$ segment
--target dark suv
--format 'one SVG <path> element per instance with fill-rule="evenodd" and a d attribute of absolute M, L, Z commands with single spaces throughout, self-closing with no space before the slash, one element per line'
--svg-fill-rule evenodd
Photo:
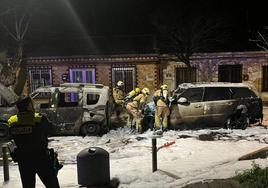
<path fill-rule="evenodd" d="M 176 99 L 176 105 L 172 105 L 170 119 L 171 125 L 175 126 L 183 124 L 183 125 L 214 126 L 223 126 L 227 128 L 239 128 L 244 129 L 251 123 L 261 122 L 263 117 L 263 113 L 262 100 L 247 86 L 243 84 L 225 83 L 197 83 L 195 84 L 185 83 L 180 85 L 179 85 L 174 94 L 174 98 Z"/>

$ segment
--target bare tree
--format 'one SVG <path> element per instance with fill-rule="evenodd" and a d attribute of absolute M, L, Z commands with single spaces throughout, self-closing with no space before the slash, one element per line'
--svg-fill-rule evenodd
<path fill-rule="evenodd" d="M 10 39 L 6 41 L 6 49 L 2 50 L 0 60 L 1 67 L 0 72 L 1 73 L 0 80 L 3 83 L 7 86 L 13 86 L 14 91 L 17 95 L 21 95 L 27 78 L 25 58 L 25 46 L 26 36 L 29 29 L 30 21 L 30 15 L 36 11 L 35 7 L 41 3 L 39 1 L 29 0 L 24 1 L 12 0 L 3 0 L 1 4 L 0 13 L 0 27 L 4 30 L 7 35 L 6 38 Z"/>
<path fill-rule="evenodd" d="M 253 42 L 260 48 L 265 51 L 268 51 L 268 26 L 265 27 L 263 32 L 259 31 L 257 31 L 257 33 L 255 37 L 255 39 L 249 39 L 249 41 Z"/>
<path fill-rule="evenodd" d="M 191 67 L 190 58 L 194 53 L 206 51 L 211 50 L 216 46 L 225 42 L 228 35 L 224 31 L 225 26 L 222 21 L 215 20 L 211 18 L 201 17 L 196 16 L 189 21 L 183 20 L 182 17 L 179 17 L 172 23 L 165 24 L 165 23 L 158 24 L 160 31 L 166 35 L 168 39 L 168 44 L 171 49 L 178 59 L 183 62 L 189 67 Z"/>

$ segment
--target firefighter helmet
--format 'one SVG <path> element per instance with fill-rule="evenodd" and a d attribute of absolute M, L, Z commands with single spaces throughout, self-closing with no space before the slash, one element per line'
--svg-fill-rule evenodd
<path fill-rule="evenodd" d="M 134 90 L 137 94 L 141 92 L 141 89 L 139 88 L 135 88 Z"/>
<path fill-rule="evenodd" d="M 168 86 L 165 84 L 160 87 L 162 90 L 168 90 Z"/>
<path fill-rule="evenodd" d="M 150 90 L 147 88 L 143 88 L 142 91 L 143 94 L 148 95 L 150 94 Z"/>
<path fill-rule="evenodd" d="M 118 87 L 120 87 L 124 86 L 124 82 L 122 81 L 118 81 L 117 84 Z"/>

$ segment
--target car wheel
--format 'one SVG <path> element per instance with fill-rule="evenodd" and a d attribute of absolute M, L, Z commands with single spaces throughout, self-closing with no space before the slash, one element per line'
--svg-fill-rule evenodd
<path fill-rule="evenodd" d="M 250 124 L 250 122 L 249 117 L 245 116 L 242 116 L 237 120 L 238 124 L 237 122 L 238 126 L 237 128 L 239 128 L 243 130 L 245 130 Z"/>
<path fill-rule="evenodd" d="M 246 115 L 242 115 L 238 117 L 231 117 L 227 119 L 225 124 L 225 128 L 230 129 L 240 129 L 245 130 L 250 124 L 249 116 L 248 118 Z"/>
<path fill-rule="evenodd" d="M 95 136 L 99 134 L 100 132 L 100 125 L 95 123 L 96 124 L 92 123 L 87 123 L 83 125 L 82 125 L 80 129 L 80 131 L 81 135 L 86 136 Z"/>

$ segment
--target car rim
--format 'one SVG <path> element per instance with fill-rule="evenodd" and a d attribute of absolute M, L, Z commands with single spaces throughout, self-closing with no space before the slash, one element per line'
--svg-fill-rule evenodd
<path fill-rule="evenodd" d="M 89 124 L 86 128 L 86 132 L 90 134 L 97 132 L 96 131 L 96 126 L 90 125 Z"/>

